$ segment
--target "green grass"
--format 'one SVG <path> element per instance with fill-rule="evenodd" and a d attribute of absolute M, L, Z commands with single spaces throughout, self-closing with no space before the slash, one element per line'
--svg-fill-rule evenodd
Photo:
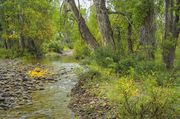
<path fill-rule="evenodd" d="M 142 110 L 141 105 L 148 108 L 147 113 L 149 113 L 145 116 L 150 116 L 151 109 L 158 108 L 161 113 L 161 110 L 163 114 L 167 114 L 172 116 L 174 116 L 170 114 L 177 114 L 179 109 L 179 106 L 175 109 L 175 111 L 171 110 L 172 107 L 174 110 L 174 105 L 178 105 L 179 105 L 178 101 L 177 102 L 178 96 L 178 88 L 169 85 L 163 86 L 159 86 L 154 76 L 146 76 L 146 79 L 138 80 L 134 80 L 132 76 L 130 75 L 119 76 L 118 74 L 114 73 L 111 69 L 103 68 L 94 64 L 90 66 L 90 71 L 81 76 L 81 79 L 86 79 L 90 77 L 91 77 L 91 80 L 87 80 L 85 83 L 84 87 L 90 91 L 88 92 L 90 92 L 100 98 L 108 99 L 112 105 L 116 107 L 116 111 L 121 115 L 129 116 L 130 119 L 133 114 L 133 117 L 139 117 Z M 124 90 L 128 90 L 130 94 L 135 90 L 134 88 L 136 88 L 139 90 L 139 94 L 137 94 L 141 97 L 137 97 L 130 95 L 129 94 L 128 100 L 129 98 L 128 102 L 131 106 L 130 107 L 133 111 L 129 113 L 126 115 L 127 111 L 125 107 L 124 106 L 122 106 L 126 104 L 125 100 L 126 98 L 122 95 L 121 94 Z M 124 80 L 124 85 L 119 82 L 123 80 Z M 134 115 L 137 111 L 138 115 Z M 133 84 L 132 86 L 131 82 L 132 80 Z M 154 105 L 149 105 L 149 104 L 153 104 Z M 134 86 L 136 87 L 132 88 Z M 137 102 L 136 104 L 134 103 Z"/>
<path fill-rule="evenodd" d="M 169 115 L 173 114 L 177 115 L 180 106 L 176 106 L 175 111 L 171 110 L 171 108 L 174 108 L 174 105 L 180 105 L 177 100 L 180 96 L 179 92 L 180 92 L 178 77 L 174 74 L 175 78 L 174 79 L 171 75 L 172 72 L 167 72 L 167 71 L 163 65 L 162 58 L 162 51 L 158 50 L 156 53 L 156 60 L 154 61 L 149 61 L 139 60 L 135 57 L 127 57 L 119 59 L 119 62 L 114 65 L 120 66 L 120 69 L 125 70 L 122 72 L 121 70 L 119 73 L 112 67 L 106 67 L 100 66 L 96 60 L 97 59 L 94 59 L 90 58 L 90 62 L 87 61 L 89 66 L 92 71 L 100 75 L 93 77 L 93 80 L 88 80 L 88 82 L 86 82 L 85 87 L 89 89 L 90 92 L 94 94 L 100 98 L 104 98 L 109 100 L 112 104 L 117 106 L 117 112 L 124 114 L 122 111 L 123 106 L 118 104 L 122 104 L 125 98 L 121 95 L 120 96 L 121 90 L 117 90 L 117 87 L 122 88 L 122 85 L 118 82 L 122 79 L 132 80 L 138 88 L 139 90 L 144 89 L 140 95 L 144 95 L 141 100 L 140 98 L 136 98 L 136 101 L 131 100 L 129 103 L 132 105 L 133 109 L 136 109 L 130 114 L 135 114 L 136 110 L 137 111 L 139 115 L 142 110 L 141 105 L 143 105 L 149 108 L 158 108 L 162 113 L 166 113 L 173 112 Z M 180 66 L 179 58 L 180 56 L 180 48 L 177 48 L 176 55 L 175 63 L 175 67 L 176 67 Z M 91 77 L 91 73 L 86 73 L 84 78 Z M 155 96 L 152 94 L 157 94 L 155 98 L 157 99 L 157 102 L 151 97 Z M 100 54 L 98 59 L 100 62 L 102 57 Z M 150 98 L 152 100 L 146 100 L 146 98 Z M 157 103 L 156 104 L 152 105 L 148 105 L 153 103 Z M 146 112 L 151 112 L 152 110 L 151 109 Z M 138 100 L 137 104 L 133 104 L 137 101 Z M 124 107 L 124 111 L 128 111 L 125 109 Z M 129 98 L 132 99 L 131 95 Z M 130 64 L 133 63 L 133 66 Z M 172 92 L 173 93 L 168 93 L 168 92 Z M 110 63 L 111 66 L 111 62 L 107 62 Z M 118 109 L 121 108 L 121 110 Z M 160 108 L 163 107 L 165 108 Z"/>
<path fill-rule="evenodd" d="M 9 58 L 14 58 L 15 56 L 15 52 L 12 51 L 14 50 L 9 50 L 2 48 L 0 48 L 0 58 L 4 59 Z"/>

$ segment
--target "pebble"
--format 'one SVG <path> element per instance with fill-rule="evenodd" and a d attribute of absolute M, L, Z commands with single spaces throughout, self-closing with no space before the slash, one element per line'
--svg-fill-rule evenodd
<path fill-rule="evenodd" d="M 4 97 L 0 97 L 0 102 L 4 102 L 5 100 L 5 98 Z"/>
<path fill-rule="evenodd" d="M 7 109 L 15 107 L 19 107 L 19 105 L 30 104 L 32 104 L 32 98 L 31 94 L 33 91 L 40 90 L 44 90 L 44 87 L 43 87 L 46 82 L 50 82 L 53 83 L 59 80 L 56 78 L 60 76 L 60 74 L 56 74 L 52 76 L 45 78 L 39 78 L 33 79 L 35 78 L 29 78 L 29 76 L 27 74 L 28 71 L 34 69 L 35 67 L 46 68 L 48 67 L 44 66 L 40 65 L 42 64 L 32 64 L 34 65 L 28 64 L 24 65 L 21 61 L 15 60 L 3 60 L 5 61 L 0 60 L 0 110 L 5 109 Z"/>

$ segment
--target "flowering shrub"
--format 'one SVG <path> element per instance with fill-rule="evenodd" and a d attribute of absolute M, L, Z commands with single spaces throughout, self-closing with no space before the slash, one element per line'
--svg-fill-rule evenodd
<path fill-rule="evenodd" d="M 136 118 L 140 119 L 149 118 L 173 118 L 175 113 L 174 110 L 175 110 L 174 106 L 177 102 L 176 98 L 175 97 L 175 90 L 171 88 L 158 86 L 156 80 L 152 79 L 148 79 L 145 81 L 140 82 L 136 82 L 130 78 L 128 77 L 122 77 L 121 79 L 114 84 L 114 89 L 111 90 L 109 94 L 109 98 L 116 104 L 118 104 L 119 109 L 118 111 L 121 119 L 122 118 Z"/>
<path fill-rule="evenodd" d="M 28 76 L 32 78 L 43 78 L 47 76 L 49 72 L 48 73 L 48 69 L 44 69 L 37 67 L 33 70 L 28 72 Z"/>
<path fill-rule="evenodd" d="M 134 81 L 132 80 L 127 80 L 126 78 L 122 78 L 119 82 L 119 86 L 118 87 L 120 91 L 120 95 L 123 96 L 127 95 L 128 96 L 137 96 L 139 92 L 138 88 L 136 86 Z"/>

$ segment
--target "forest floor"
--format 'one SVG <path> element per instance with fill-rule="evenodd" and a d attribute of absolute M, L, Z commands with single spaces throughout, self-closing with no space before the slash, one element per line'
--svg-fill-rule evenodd
<path fill-rule="evenodd" d="M 106 97 L 102 96 L 99 96 L 100 90 L 101 90 L 98 83 L 94 84 L 93 81 L 94 83 L 95 78 L 94 78 L 96 74 L 92 74 L 91 76 L 79 76 L 79 80 L 78 82 L 72 90 L 71 94 L 72 98 L 71 97 L 71 102 L 69 105 L 69 106 L 76 115 L 81 119 L 114 119 L 118 118 L 117 115 L 117 107 L 113 105 L 108 101 Z"/>

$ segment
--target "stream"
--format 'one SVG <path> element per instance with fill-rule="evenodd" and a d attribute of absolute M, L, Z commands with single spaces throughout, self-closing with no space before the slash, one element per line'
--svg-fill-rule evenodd
<path fill-rule="evenodd" d="M 75 69 L 80 68 L 80 65 L 72 60 L 68 58 L 60 58 L 56 59 L 50 59 L 41 61 L 37 61 L 35 60 L 30 62 L 37 62 L 44 63 L 50 65 L 51 65 L 56 68 L 59 68 L 60 73 L 62 74 L 58 81 L 54 83 L 50 83 L 46 85 L 45 84 L 44 90 L 42 90 L 36 91 L 32 93 L 32 104 L 30 105 L 24 105 L 20 106 L 17 108 L 4 111 L 0 110 L 0 119 L 73 119 L 75 118 L 73 113 L 68 107 L 69 102 L 71 97 L 70 96 L 70 92 L 73 87 L 77 82 L 77 77 L 74 71 Z M 65 72 L 67 73 L 62 73 Z"/>

